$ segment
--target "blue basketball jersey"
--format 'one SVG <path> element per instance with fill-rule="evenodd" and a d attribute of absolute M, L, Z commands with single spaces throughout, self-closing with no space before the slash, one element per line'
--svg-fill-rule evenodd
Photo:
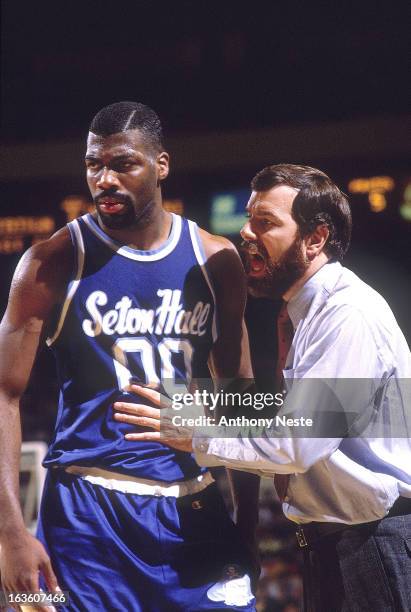
<path fill-rule="evenodd" d="M 148 251 L 136 250 L 118 243 L 104 233 L 92 216 L 88 214 L 68 224 L 76 256 L 75 274 L 69 285 L 55 333 L 47 341 L 55 355 L 61 392 L 55 434 L 45 461 L 45 466 L 89 465 L 139 477 L 169 482 L 195 477 L 201 471 L 190 454 L 173 450 L 154 442 L 131 442 L 124 439 L 126 433 L 136 428 L 113 420 L 113 403 L 118 400 L 146 403 L 144 399 L 127 394 L 123 390 L 131 381 L 168 386 L 170 382 L 189 384 L 191 377 L 208 377 L 207 359 L 216 336 L 215 305 L 213 289 L 205 266 L 205 259 L 196 224 L 173 214 L 171 231 L 167 240 L 159 249 Z"/>

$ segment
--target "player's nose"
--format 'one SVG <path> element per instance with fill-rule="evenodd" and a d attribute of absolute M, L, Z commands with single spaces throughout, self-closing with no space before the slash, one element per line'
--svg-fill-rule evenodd
<path fill-rule="evenodd" d="M 119 184 L 117 173 L 111 169 L 106 167 L 103 167 L 96 184 L 97 189 L 105 190 L 109 189 L 114 186 L 118 186 Z"/>
<path fill-rule="evenodd" d="M 240 231 L 240 234 L 244 241 L 255 241 L 257 238 L 256 234 L 253 231 L 251 227 L 250 221 L 248 220 L 244 225 Z"/>

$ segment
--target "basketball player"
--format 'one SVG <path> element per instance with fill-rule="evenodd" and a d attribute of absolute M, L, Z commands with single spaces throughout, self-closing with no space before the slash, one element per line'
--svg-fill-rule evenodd
<path fill-rule="evenodd" d="M 31 248 L 21 260 L 14 277 L 8 307 L 1 326 L 0 466 L 1 546 L 1 574 L 5 591 L 37 591 L 40 585 L 53 592 L 57 587 L 70 592 L 69 610 L 156 612 L 254 609 L 246 558 L 236 528 L 229 518 L 209 470 L 199 468 L 190 454 L 167 448 L 155 441 L 137 445 L 124 437 L 132 428 L 113 419 L 113 402 L 133 399 L 127 390 L 131 381 L 160 388 L 162 384 L 189 383 L 192 377 L 208 376 L 207 360 L 218 377 L 251 377 L 248 347 L 243 315 L 246 292 L 242 266 L 234 247 L 227 240 L 209 235 L 190 221 L 163 210 L 161 184 L 169 172 L 169 158 L 163 147 L 160 121 L 154 111 L 139 103 L 123 102 L 104 107 L 91 122 L 86 155 L 87 180 L 97 211 L 73 221 L 46 241 Z M 18 475 L 20 440 L 19 399 L 25 388 L 42 332 L 55 355 L 61 392 L 55 433 L 44 463 L 49 468 L 36 539 L 25 530 L 18 500 Z M 241 490 L 254 508 L 239 510 L 239 527 L 252 524 L 256 503 L 249 488 Z M 236 567 L 235 580 L 227 572 L 227 565 Z"/>

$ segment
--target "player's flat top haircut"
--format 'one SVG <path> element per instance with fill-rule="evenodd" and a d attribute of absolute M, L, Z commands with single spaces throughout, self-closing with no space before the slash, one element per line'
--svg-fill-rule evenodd
<path fill-rule="evenodd" d="M 141 103 L 129 101 L 122 101 L 107 106 L 101 109 L 94 117 L 90 125 L 89 131 L 97 135 L 106 136 L 134 129 L 139 129 L 145 140 L 158 151 L 163 150 L 163 139 L 162 128 L 160 120 L 156 113 L 149 107 Z"/>

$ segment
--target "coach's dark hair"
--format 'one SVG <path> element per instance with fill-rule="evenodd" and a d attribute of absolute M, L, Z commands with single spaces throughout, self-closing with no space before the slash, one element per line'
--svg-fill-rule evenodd
<path fill-rule="evenodd" d="M 101 109 L 94 117 L 90 125 L 89 131 L 97 135 L 105 136 L 134 129 L 139 129 L 146 142 L 159 151 L 163 150 L 163 139 L 162 128 L 160 120 L 156 113 L 149 107 L 140 103 L 129 101 L 122 101 L 107 106 Z"/>
<path fill-rule="evenodd" d="M 347 198 L 325 173 L 312 167 L 289 164 L 279 164 L 266 167 L 253 178 L 251 185 L 253 191 L 266 191 L 276 186 L 286 185 L 299 190 L 293 202 L 292 209 L 292 215 L 298 225 L 301 238 L 313 232 L 318 225 L 326 224 L 329 230 L 329 236 L 323 251 L 333 259 L 341 260 L 347 252 L 350 242 L 352 222 L 350 208 Z"/>

